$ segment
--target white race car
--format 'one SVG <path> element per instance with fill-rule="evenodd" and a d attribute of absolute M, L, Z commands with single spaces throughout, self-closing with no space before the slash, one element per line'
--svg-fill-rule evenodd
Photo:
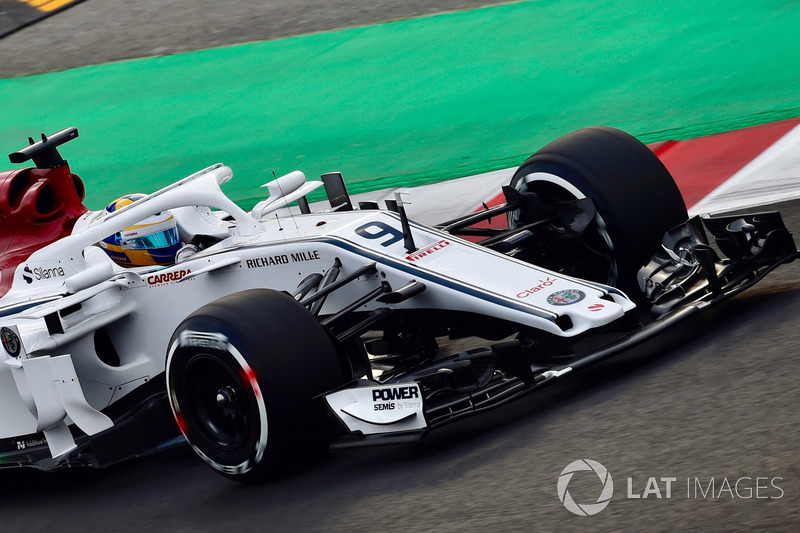
<path fill-rule="evenodd" d="M 289 468 L 328 448 L 413 441 L 445 423 L 501 405 L 627 349 L 683 319 L 754 284 L 775 267 L 794 259 L 798 252 L 778 213 L 690 218 L 671 176 L 652 152 L 633 137 L 612 128 L 587 128 L 558 139 L 527 159 L 504 190 L 507 203 L 434 227 L 409 221 L 401 201 L 352 205 L 340 173 L 325 174 L 320 183 L 296 171 L 266 184 L 270 196 L 246 213 L 220 190 L 233 172 L 219 163 L 151 194 L 124 197 L 96 213 L 82 206 L 83 186 L 56 149 L 78 133 L 71 127 L 10 154 L 13 164 L 33 160 L 37 167 L 0 172 L 0 320 L 0 466 L 30 466 L 46 469 L 80 465 L 103 466 L 187 441 L 206 463 L 228 478 L 248 481 Z M 305 196 L 324 184 L 331 207 L 313 213 Z M 471 347 L 455 353 L 447 338 Z"/>

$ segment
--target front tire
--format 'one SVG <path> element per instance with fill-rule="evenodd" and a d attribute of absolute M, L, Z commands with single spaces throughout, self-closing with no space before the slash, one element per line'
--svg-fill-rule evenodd
<path fill-rule="evenodd" d="M 659 247 L 666 232 L 689 218 L 682 197 L 670 173 L 650 149 L 632 136 L 619 130 L 606 127 L 591 127 L 573 132 L 548 144 L 525 161 L 514 174 L 509 185 L 522 192 L 536 192 L 547 204 L 590 197 L 598 211 L 593 223 L 584 234 L 584 244 L 596 253 L 586 255 L 585 261 L 593 263 L 582 268 L 588 279 L 615 286 L 627 292 L 635 299 L 640 299 L 636 276 L 639 269 L 646 264 Z M 518 210 L 509 214 L 509 226 L 514 229 L 526 215 Z"/>
<path fill-rule="evenodd" d="M 324 451 L 327 444 L 320 413 L 313 397 L 346 383 L 345 372 L 332 340 L 321 324 L 301 305 L 285 293 L 264 289 L 253 289 L 224 297 L 203 307 L 185 319 L 173 334 L 167 361 L 167 383 L 171 406 L 181 431 L 197 454 L 210 466 L 224 476 L 239 481 L 254 481 L 297 466 Z"/>

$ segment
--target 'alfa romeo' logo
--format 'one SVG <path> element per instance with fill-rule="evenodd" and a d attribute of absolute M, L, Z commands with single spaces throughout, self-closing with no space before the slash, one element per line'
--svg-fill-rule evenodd
<path fill-rule="evenodd" d="M 576 303 L 582 300 L 586 297 L 585 293 L 576 289 L 569 289 L 567 290 L 560 290 L 548 296 L 547 302 L 552 305 L 568 305 Z"/>
<path fill-rule="evenodd" d="M 14 331 L 4 326 L 0 331 L 0 340 L 7 353 L 13 357 L 17 357 L 20 352 L 20 340 Z"/>
<path fill-rule="evenodd" d="M 557 485 L 557 491 L 560 500 L 569 511 L 577 515 L 584 516 L 590 516 L 598 513 L 606 507 L 612 498 L 613 492 L 613 481 L 611 475 L 603 465 L 596 461 L 588 459 L 581 459 L 572 462 L 564 468 L 559 477 Z M 575 473 L 580 471 L 593 471 L 599 478 L 602 484 L 602 491 L 595 503 L 589 503 L 579 504 L 574 501 L 568 490 L 568 486 Z"/>

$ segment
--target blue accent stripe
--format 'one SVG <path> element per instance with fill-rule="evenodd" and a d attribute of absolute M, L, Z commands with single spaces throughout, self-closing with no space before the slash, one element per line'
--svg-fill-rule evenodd
<path fill-rule="evenodd" d="M 254 245 L 247 245 L 236 248 L 241 250 L 254 249 L 262 249 L 272 247 L 284 247 L 288 244 L 319 243 L 329 244 L 348 251 L 364 258 L 366 262 L 374 261 L 378 264 L 386 265 L 406 273 L 414 277 L 423 279 L 492 303 L 543 319 L 554 323 L 560 315 L 541 308 L 520 304 L 511 299 L 484 290 L 451 277 L 446 276 L 389 256 L 379 254 L 368 248 L 359 245 L 340 236 L 325 236 L 294 241 L 269 243 Z M 421 227 L 418 228 L 436 235 L 440 233 Z M 440 234 L 444 238 L 452 238 L 447 234 Z M 501 257 L 507 260 L 512 260 L 505 256 Z"/>
<path fill-rule="evenodd" d="M 29 301 L 22 304 L 12 305 L 8 307 L 0 309 L 0 317 L 3 317 L 19 313 L 28 309 L 54 301 L 60 299 L 60 297 L 55 298 L 49 298 L 41 300 L 33 301 Z"/>
<path fill-rule="evenodd" d="M 486 301 L 545 319 L 554 323 L 559 315 L 536 307 L 522 305 L 512 300 L 484 290 L 474 286 L 444 275 L 423 269 L 416 265 L 412 265 L 388 256 L 378 254 L 367 248 L 362 247 L 341 237 L 326 237 L 317 239 L 309 239 L 304 242 L 324 242 L 360 255 L 379 264 L 383 263 L 413 276 L 421 278 Z"/>

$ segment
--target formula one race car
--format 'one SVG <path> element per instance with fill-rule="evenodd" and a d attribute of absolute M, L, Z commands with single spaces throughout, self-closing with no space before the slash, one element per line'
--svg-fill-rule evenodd
<path fill-rule="evenodd" d="M 186 441 L 209 466 L 233 480 L 255 480 L 301 462 L 328 448 L 414 441 L 443 424 L 502 405 L 618 353 L 755 284 L 775 267 L 793 260 L 799 253 L 778 212 L 689 219 L 676 185 L 657 157 L 634 137 L 610 128 L 587 128 L 562 137 L 527 159 L 504 190 L 506 203 L 433 227 L 409 220 L 400 197 L 382 207 L 368 201 L 353 207 L 340 173 L 325 174 L 319 183 L 296 171 L 266 184 L 270 196 L 246 213 L 219 189 L 233 174 L 219 163 L 149 195 L 129 195 L 94 213 L 82 206 L 83 186 L 56 148 L 78 134 L 71 127 L 10 154 L 12 164 L 32 159 L 37 167 L 0 172 L 0 404 L 0 466 L 30 466 L 46 469 L 81 465 L 104 466 Z M 330 206 L 313 213 L 306 196 L 324 184 Z M 449 337 L 471 345 L 464 351 L 439 349 Z"/>

